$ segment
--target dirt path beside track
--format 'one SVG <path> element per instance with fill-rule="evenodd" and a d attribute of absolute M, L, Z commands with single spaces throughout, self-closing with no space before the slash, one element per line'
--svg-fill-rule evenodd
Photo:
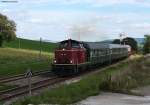
<path fill-rule="evenodd" d="M 82 101 L 77 104 L 82 105 L 150 105 L 150 96 L 143 96 L 145 97 L 139 96 L 135 96 L 122 94 L 116 93 L 104 93 L 106 92 L 100 94 L 100 95 L 87 98 L 87 99 Z"/>

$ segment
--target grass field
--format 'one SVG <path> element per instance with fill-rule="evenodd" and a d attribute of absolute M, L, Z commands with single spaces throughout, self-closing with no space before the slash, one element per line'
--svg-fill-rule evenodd
<path fill-rule="evenodd" d="M 124 62 L 118 64 L 106 69 L 106 70 L 95 74 L 91 74 L 85 77 L 81 80 L 78 82 L 67 85 L 63 85 L 57 88 L 51 89 L 53 90 L 48 90 L 43 93 L 42 94 L 37 96 L 27 97 L 23 100 L 20 100 L 12 104 L 16 105 L 20 105 L 35 104 L 59 104 L 63 105 L 75 103 L 92 95 L 96 95 L 100 93 L 101 91 L 105 90 L 109 91 L 122 92 L 126 92 L 130 94 L 130 92 L 129 90 L 133 88 L 138 86 L 150 84 L 150 79 L 149 74 L 150 72 L 148 68 L 149 68 L 150 64 L 149 59 L 141 58 L 136 58 L 138 59 L 134 59 Z M 141 67 L 141 63 L 144 67 L 144 68 Z"/>
<path fill-rule="evenodd" d="M 34 71 L 45 70 L 50 70 L 51 65 L 51 61 L 53 57 L 53 52 L 57 45 L 56 43 L 42 42 L 41 46 L 39 41 L 35 41 L 23 39 L 20 39 L 20 49 L 18 49 L 19 45 L 19 40 L 17 37 L 17 39 L 13 41 L 8 43 L 4 43 L 4 44 L 3 48 L 0 48 L 0 78 L 6 77 L 12 75 L 16 75 L 22 73 L 24 73 L 28 70 L 26 69 L 31 69 L 34 73 Z M 1 84 L 0 85 L 0 91 L 6 89 L 8 89 L 11 88 L 16 86 L 12 86 Z M 40 57 L 40 54 L 40 46 L 42 49 L 42 53 Z"/>
<path fill-rule="evenodd" d="M 34 71 L 42 70 L 47 69 L 50 67 L 51 60 L 53 56 L 53 54 L 51 53 L 47 53 L 43 52 L 40 58 L 39 53 L 38 51 L 26 50 L 21 49 L 7 48 L 0 48 L 0 77 L 4 76 L 13 75 L 21 73 L 23 73 L 29 68 Z"/>
<path fill-rule="evenodd" d="M 56 47 L 57 47 L 57 43 L 46 42 L 42 42 L 40 45 L 40 41 L 36 41 L 24 39 L 20 39 L 20 48 L 23 49 L 38 50 L 40 50 L 40 46 L 41 47 L 43 52 L 53 52 Z M 16 38 L 15 40 L 8 43 L 4 43 L 4 46 L 3 47 L 15 48 L 19 48 L 19 38 Z"/>
<path fill-rule="evenodd" d="M 23 39 L 16 38 L 15 40 L 8 43 L 5 42 L 2 49 L 1 47 L 0 50 L 0 76 L 14 75 L 17 74 L 25 72 L 28 68 L 34 69 L 32 70 L 34 71 L 48 68 L 50 65 L 50 60 L 53 56 L 54 49 L 58 46 L 57 45 L 56 43 L 44 42 L 40 43 L 39 41 L 35 41 L 31 40 Z M 40 51 L 40 47 L 42 50 L 42 55 L 40 59 L 39 60 Z M 19 47 L 19 40 L 20 42 L 20 50 Z"/>
<path fill-rule="evenodd" d="M 116 92 L 123 92 L 127 93 L 130 92 L 128 93 L 132 92 L 129 90 L 131 89 L 143 86 L 148 85 L 150 84 L 150 57 L 145 57 L 143 58 L 142 56 L 142 58 L 135 60 L 133 60 L 131 64 L 130 62 L 129 64 L 124 70 L 124 72 L 121 72 L 116 75 L 113 75 L 111 78 L 111 80 L 106 79 L 105 84 L 105 88 L 104 86 L 105 90 L 107 86 L 107 90 L 110 90 Z"/>
<path fill-rule="evenodd" d="M 34 96 L 25 98 L 25 100 L 19 101 L 13 104 L 16 105 L 26 105 L 30 103 L 35 104 L 43 103 L 46 104 L 63 104 L 61 105 L 71 104 L 86 98 L 87 97 L 92 95 L 96 95 L 100 93 L 101 89 L 100 89 L 102 82 L 103 84 L 104 79 L 107 75 L 114 74 L 116 71 L 117 73 L 119 72 L 121 68 L 125 68 L 128 64 L 128 62 L 124 62 L 126 63 L 122 63 L 116 66 L 111 67 L 104 71 L 99 73 L 93 74 L 88 75 L 78 82 L 67 85 L 63 85 L 57 88 L 50 90 L 48 90 L 42 94 L 38 96 Z"/>

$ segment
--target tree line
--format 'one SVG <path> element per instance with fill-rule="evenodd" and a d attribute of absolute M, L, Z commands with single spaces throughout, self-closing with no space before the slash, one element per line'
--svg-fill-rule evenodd
<path fill-rule="evenodd" d="M 137 53 L 138 49 L 138 45 L 136 40 L 135 39 L 130 37 L 127 37 L 121 40 L 119 39 L 116 39 L 111 43 L 116 44 L 129 45 L 131 46 L 131 49 L 132 53 Z"/>
<path fill-rule="evenodd" d="M 132 46 L 131 47 L 132 54 L 133 53 L 137 53 L 138 51 L 138 44 L 134 38 L 128 37 L 126 38 L 122 39 L 124 40 L 117 39 L 113 40 L 113 42 L 111 43 L 116 44 L 122 44 L 123 45 L 124 44 Z M 143 54 L 147 54 L 150 53 L 150 35 L 145 35 L 144 38 L 145 36 L 144 41 L 145 39 L 143 49 Z"/>
<path fill-rule="evenodd" d="M 138 51 L 138 44 L 134 38 L 128 37 L 126 38 L 122 39 L 124 40 L 117 39 L 113 40 L 113 42 L 111 43 L 116 44 L 121 44 L 124 45 L 122 44 L 129 45 L 131 46 L 131 48 L 132 53 L 137 53 Z M 144 40 L 146 41 L 144 41 L 143 54 L 147 54 L 150 53 L 150 35 L 145 35 L 144 38 L 145 36 Z"/>

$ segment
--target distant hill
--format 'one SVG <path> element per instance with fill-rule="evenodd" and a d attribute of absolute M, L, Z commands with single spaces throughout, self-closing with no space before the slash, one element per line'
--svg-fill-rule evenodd
<path fill-rule="evenodd" d="M 135 39 L 138 43 L 139 44 L 144 44 L 144 38 L 135 38 Z"/>
<path fill-rule="evenodd" d="M 53 52 L 56 47 L 57 47 L 57 43 L 49 42 L 42 42 L 40 45 L 40 41 L 30 40 L 26 39 L 16 38 L 17 39 L 8 43 L 4 43 L 4 47 L 15 48 L 19 48 L 19 40 L 20 42 L 20 48 L 23 49 L 37 50 L 41 50 L 39 49 L 42 48 L 42 51 L 49 52 Z"/>
<path fill-rule="evenodd" d="M 134 38 L 137 42 L 139 44 L 144 44 L 144 38 Z M 114 39 L 109 39 L 111 40 L 106 40 L 100 42 L 104 43 L 112 43 Z"/>
<path fill-rule="evenodd" d="M 102 43 L 112 43 L 114 39 L 110 40 L 106 40 L 100 42 Z"/>

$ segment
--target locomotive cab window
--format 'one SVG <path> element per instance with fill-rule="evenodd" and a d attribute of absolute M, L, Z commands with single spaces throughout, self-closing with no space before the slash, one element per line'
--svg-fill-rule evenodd
<path fill-rule="evenodd" d="M 72 42 L 71 45 L 72 48 L 80 48 L 80 44 L 76 42 Z"/>
<path fill-rule="evenodd" d="M 62 48 L 67 48 L 68 46 L 68 42 L 63 42 L 59 44 L 59 48 L 61 49 Z"/>

